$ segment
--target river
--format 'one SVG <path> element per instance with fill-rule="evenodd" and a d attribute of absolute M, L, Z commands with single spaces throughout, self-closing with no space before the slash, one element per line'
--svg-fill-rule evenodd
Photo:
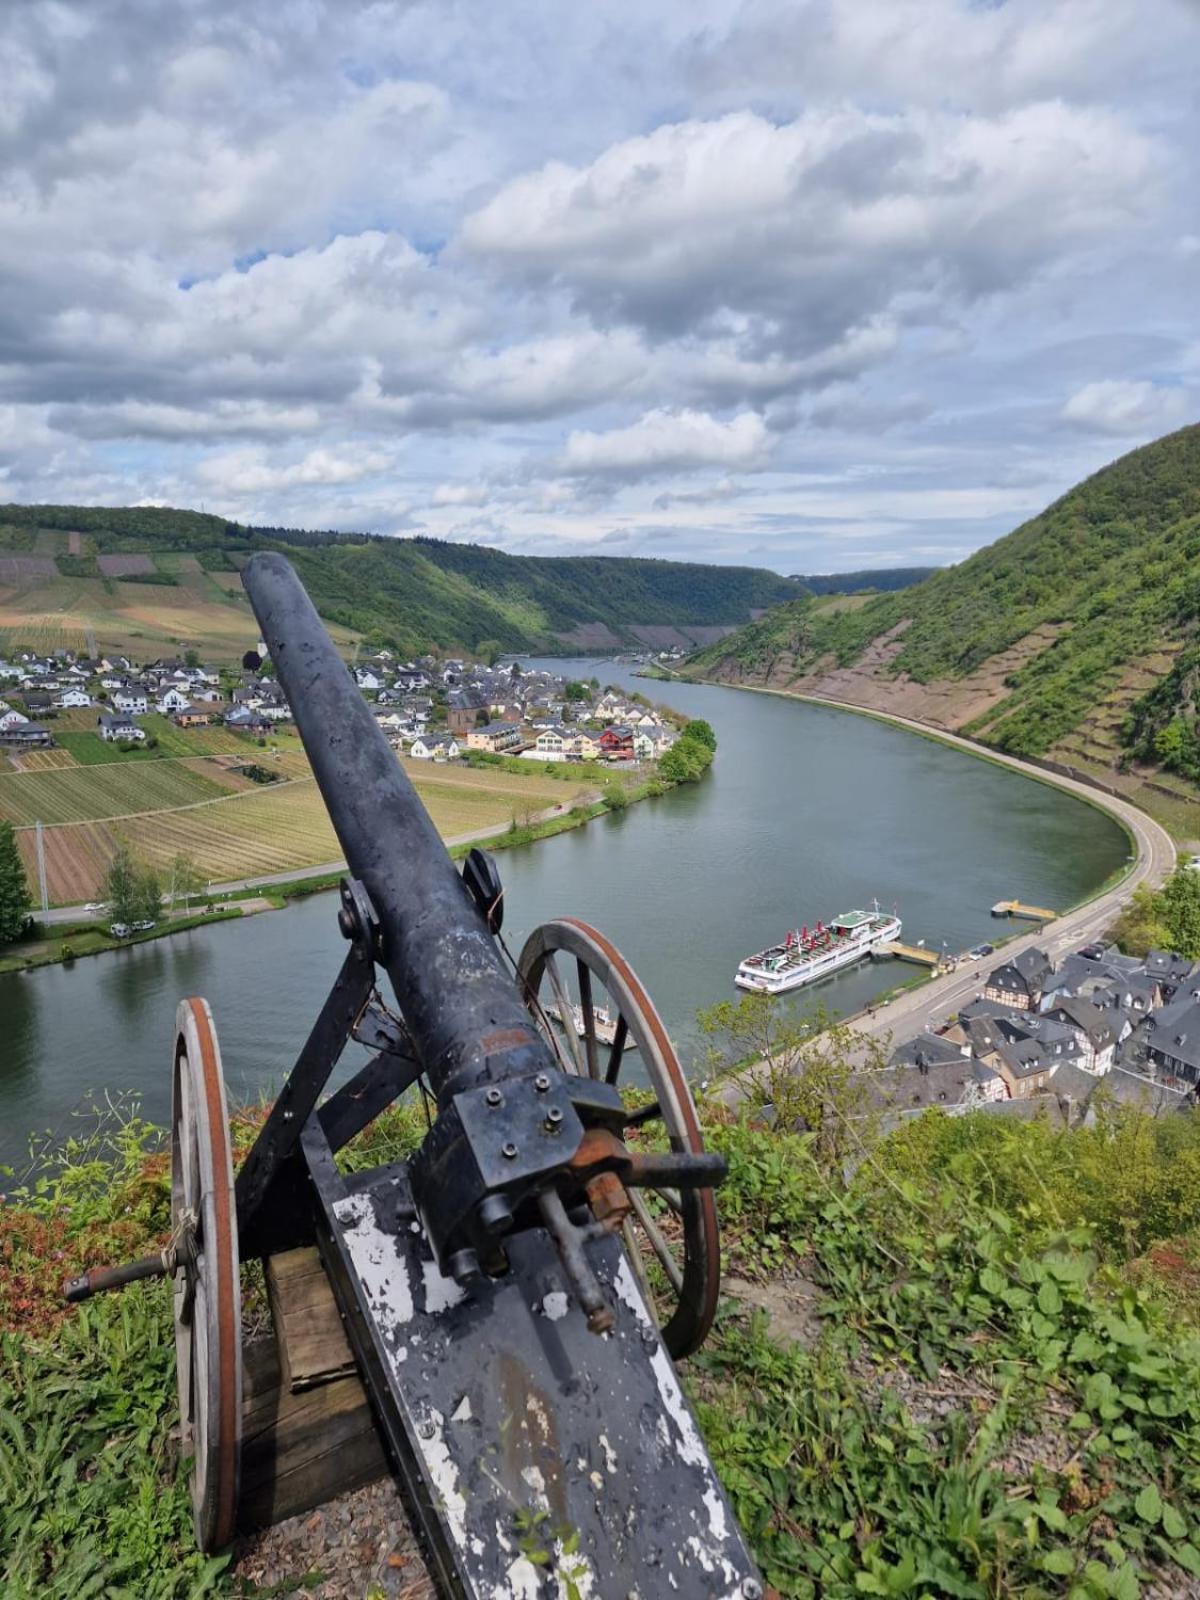
<path fill-rule="evenodd" d="M 879 899 L 903 915 L 906 939 L 959 950 L 996 934 L 989 906 L 1008 896 L 1063 910 L 1104 881 L 1128 856 L 1127 836 L 1109 817 L 1061 791 L 894 727 L 847 712 L 709 685 L 647 683 L 615 663 L 553 661 L 533 664 L 640 689 L 714 725 L 720 744 L 707 779 L 564 835 L 498 855 L 506 896 L 506 935 L 515 953 L 528 929 L 550 916 L 571 913 L 593 923 L 615 940 L 653 995 L 687 1062 L 697 1055 L 696 1010 L 733 995 L 732 973 L 740 957 L 780 937 L 785 929 Z M 88 1097 L 134 1093 L 152 1121 L 169 1116 L 168 1062 L 176 1001 L 186 994 L 204 994 L 215 1010 L 231 1098 L 244 1100 L 268 1093 L 290 1065 L 344 952 L 331 895 L 319 895 L 295 907 L 0 981 L 0 1163 L 25 1168 L 30 1135 L 84 1129 Z M 885 960 L 861 965 L 830 980 L 816 991 L 823 1003 L 845 1015 L 914 971 Z"/>

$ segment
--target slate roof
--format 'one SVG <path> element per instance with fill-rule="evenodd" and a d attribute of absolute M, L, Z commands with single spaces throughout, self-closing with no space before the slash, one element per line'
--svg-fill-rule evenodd
<path fill-rule="evenodd" d="M 889 1065 L 894 1067 L 915 1068 L 940 1066 L 949 1062 L 963 1067 L 969 1059 L 963 1055 L 961 1047 L 936 1034 L 924 1032 L 902 1043 L 892 1054 Z"/>
<path fill-rule="evenodd" d="M 1107 1095 L 1118 1104 L 1135 1105 L 1150 1113 L 1163 1111 L 1188 1109 L 1195 1103 L 1190 1092 L 1177 1089 L 1125 1067 L 1116 1067 L 1100 1081 Z"/>
<path fill-rule="evenodd" d="M 1056 1002 L 1048 1014 L 1052 1017 L 1057 1013 L 1085 1033 L 1095 1050 L 1102 1050 L 1115 1042 L 1116 1033 L 1111 1020 L 1095 1005 L 1087 999 L 1064 997 Z"/>

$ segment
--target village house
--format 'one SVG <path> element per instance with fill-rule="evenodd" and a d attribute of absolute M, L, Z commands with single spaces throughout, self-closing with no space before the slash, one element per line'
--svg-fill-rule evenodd
<path fill-rule="evenodd" d="M 241 732 L 261 737 L 271 731 L 272 725 L 268 719 L 252 708 L 243 706 L 234 708 L 224 716 L 224 726 L 234 732 Z"/>
<path fill-rule="evenodd" d="M 1020 1010 L 1036 1010 L 1048 982 L 1053 974 L 1053 964 L 1046 952 L 1036 947 L 1021 952 L 989 973 L 983 991 L 983 997 Z"/>
<path fill-rule="evenodd" d="M 421 735 L 413 741 L 409 753 L 415 759 L 440 761 L 457 760 L 460 754 L 460 748 L 456 739 L 451 734 L 437 736 Z"/>
<path fill-rule="evenodd" d="M 131 715 L 143 715 L 149 712 L 149 701 L 145 691 L 138 689 L 124 688 L 112 692 L 112 703 L 116 710 Z"/>
<path fill-rule="evenodd" d="M 207 726 L 210 720 L 210 715 L 208 711 L 194 705 L 190 704 L 173 713 L 172 720 L 179 728 L 197 728 Z"/>
<path fill-rule="evenodd" d="M 60 709 L 80 709 L 89 707 L 92 703 L 92 699 L 89 693 L 83 688 L 75 686 L 63 690 L 58 697 L 57 704 Z"/>
<path fill-rule="evenodd" d="M 519 750 L 522 743 L 522 736 L 519 723 L 494 722 L 469 730 L 466 737 L 467 748 L 496 753 Z"/>
<path fill-rule="evenodd" d="M 0 731 L 26 723 L 30 720 L 22 713 L 5 705 L 0 705 Z"/>
<path fill-rule="evenodd" d="M 172 686 L 163 693 L 158 700 L 156 708 L 159 713 L 166 715 L 188 709 L 190 702 L 188 696 L 182 689 Z"/>
<path fill-rule="evenodd" d="M 54 743 L 52 735 L 42 724 L 27 720 L 0 728 L 0 743 L 11 748 L 43 748 L 52 747 Z"/>
<path fill-rule="evenodd" d="M 534 742 L 534 750 L 539 757 L 548 760 L 563 760 L 566 756 L 566 744 L 569 736 L 561 726 L 546 728 L 539 732 Z"/>
<path fill-rule="evenodd" d="M 601 756 L 608 761 L 633 760 L 633 734 L 629 728 L 608 726 L 602 731 L 597 742 Z"/>
<path fill-rule="evenodd" d="M 144 742 L 146 734 L 130 717 L 122 714 L 101 714 L 98 718 L 98 726 L 101 738 L 107 742 L 126 742 L 137 743 Z"/>
<path fill-rule="evenodd" d="M 566 748 L 569 755 L 576 760 L 596 760 L 600 754 L 599 739 L 584 727 L 573 727 Z"/>
<path fill-rule="evenodd" d="M 1111 1070 L 1117 1040 L 1115 1028 L 1109 1018 L 1089 1000 L 1065 997 L 1058 1000 L 1043 1016 L 1068 1026 L 1073 1032 L 1082 1052 L 1079 1063 L 1085 1070 L 1099 1076 Z"/>
<path fill-rule="evenodd" d="M 23 694 L 22 699 L 26 711 L 31 718 L 55 716 L 56 712 L 51 695 L 44 693 L 33 692 Z"/>
<path fill-rule="evenodd" d="M 1200 1001 L 1189 995 L 1162 1007 L 1147 1018 L 1138 1033 L 1142 1057 L 1155 1074 L 1190 1086 L 1200 1084 Z"/>

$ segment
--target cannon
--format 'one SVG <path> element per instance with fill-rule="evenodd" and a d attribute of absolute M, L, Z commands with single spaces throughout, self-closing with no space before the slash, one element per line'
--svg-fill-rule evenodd
<path fill-rule="evenodd" d="M 207 1552 L 227 1547 L 237 1527 L 242 1411 L 240 1263 L 316 1244 L 373 1414 L 436 1586 L 453 1600 L 756 1600 L 764 1591 L 672 1363 L 702 1343 L 717 1311 L 720 1259 L 714 1191 L 726 1172 L 721 1157 L 706 1151 L 689 1088 L 659 1014 L 625 959 L 601 933 L 569 916 L 538 927 L 514 961 L 503 942 L 503 891 L 494 861 L 475 849 L 459 873 L 287 560 L 260 552 L 244 568 L 244 583 L 347 862 L 336 917 L 348 951 L 295 1062 L 236 1178 L 217 1030 L 206 1001 L 189 997 L 178 1006 L 172 1062 L 171 1239 L 161 1253 L 119 1268 L 94 1269 L 65 1287 L 71 1300 L 155 1274 L 172 1280 L 181 1426 L 198 1543 Z M 428 1129 L 414 1155 L 364 1172 L 339 1166 L 338 1152 L 407 1091 L 423 1095 Z M 371 1051 L 365 1066 L 323 1099 L 334 1067 L 351 1039 Z"/>

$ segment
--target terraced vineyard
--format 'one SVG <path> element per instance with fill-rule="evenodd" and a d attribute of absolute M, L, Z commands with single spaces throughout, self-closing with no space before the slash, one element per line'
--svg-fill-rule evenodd
<path fill-rule="evenodd" d="M 39 821 L 48 826 L 188 806 L 224 795 L 228 789 L 211 775 L 178 761 L 159 761 L 127 765 L 80 766 L 0 775 L 0 818 L 22 827 Z"/>
<path fill-rule="evenodd" d="M 99 896 L 107 864 L 120 843 L 126 844 L 140 857 L 165 868 L 178 853 L 192 857 L 204 879 L 219 883 L 300 869 L 337 860 L 341 853 L 314 780 L 308 774 L 263 787 L 228 773 L 217 759 L 191 758 L 0 775 L 0 816 L 18 824 L 17 837 L 31 882 L 36 882 L 35 819 L 43 821 L 48 894 L 52 904 L 74 903 Z M 443 838 L 520 823 L 553 806 L 570 807 L 586 786 L 542 776 L 404 763 Z M 279 759 L 282 770 L 307 774 L 303 756 L 290 751 Z"/>

